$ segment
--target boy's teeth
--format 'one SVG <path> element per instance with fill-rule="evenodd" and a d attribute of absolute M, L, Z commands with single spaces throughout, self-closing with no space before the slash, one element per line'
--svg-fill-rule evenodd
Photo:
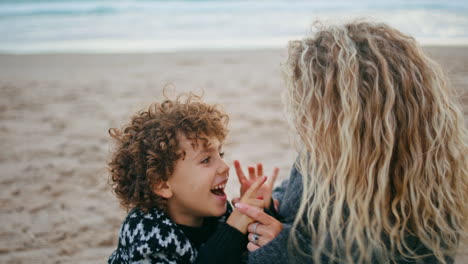
<path fill-rule="evenodd" d="M 221 185 L 219 185 L 213 188 L 213 190 L 220 189 L 224 189 L 225 188 L 225 184 Z"/>
<path fill-rule="evenodd" d="M 211 192 L 216 195 L 218 196 L 222 196 L 225 195 L 224 190 L 224 189 L 226 185 L 226 183 L 222 184 L 216 186 L 211 189 Z"/>

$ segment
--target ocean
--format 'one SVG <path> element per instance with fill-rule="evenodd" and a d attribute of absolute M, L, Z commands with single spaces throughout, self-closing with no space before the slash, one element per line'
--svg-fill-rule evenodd
<path fill-rule="evenodd" d="M 51 1 L 37 0 L 0 0 L 0 53 L 66 53 L 83 52 L 90 53 L 139 52 L 170 52 L 184 50 L 266 49 L 286 47 L 288 40 L 299 39 L 311 32 L 313 22 L 318 20 L 324 23 L 340 23 L 357 19 L 362 19 L 387 23 L 413 36 L 421 43 L 427 45 L 468 45 L 468 1 L 448 0 L 395 0 L 365 0 L 361 1 L 329 0 L 292 1 L 266 0 L 236 1 L 232 0 L 216 1 L 201 0 L 197 1 L 117 0 L 55 0 Z"/>

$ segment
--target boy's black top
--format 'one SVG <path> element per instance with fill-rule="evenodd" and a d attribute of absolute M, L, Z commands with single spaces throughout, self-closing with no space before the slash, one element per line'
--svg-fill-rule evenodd
<path fill-rule="evenodd" d="M 122 225 L 120 230 L 118 247 L 109 258 L 108 264 L 133 263 L 175 264 L 196 263 L 240 263 L 242 252 L 245 251 L 247 240 L 246 236 L 236 229 L 225 223 L 227 218 L 232 211 L 232 207 L 228 204 L 226 214 L 220 217 L 215 217 L 205 218 L 202 226 L 197 228 L 180 225 L 175 223 L 163 212 L 155 208 L 146 213 L 138 209 L 131 210 Z"/>

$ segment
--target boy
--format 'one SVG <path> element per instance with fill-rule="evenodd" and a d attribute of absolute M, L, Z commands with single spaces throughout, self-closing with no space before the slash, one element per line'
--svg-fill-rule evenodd
<path fill-rule="evenodd" d="M 120 230 L 118 247 L 109 258 L 110 263 L 239 263 L 247 242 L 246 236 L 247 226 L 252 220 L 229 207 L 224 189 L 229 175 L 229 168 L 223 159 L 222 145 L 227 135 L 228 116 L 215 105 L 210 105 L 202 102 L 200 97 L 189 94 L 183 102 L 181 95 L 175 99 L 153 104 L 145 111 L 140 112 L 133 116 L 130 123 L 122 129 L 110 129 L 109 134 L 116 140 L 117 148 L 109 163 L 112 187 L 122 206 L 130 210 Z M 261 200 L 255 200 L 255 194 L 265 180 L 265 176 L 256 181 L 243 197 L 243 201 L 260 207 L 264 205 Z"/>

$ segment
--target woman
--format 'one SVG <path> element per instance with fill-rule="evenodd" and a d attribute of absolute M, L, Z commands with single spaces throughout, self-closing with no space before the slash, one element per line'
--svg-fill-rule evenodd
<path fill-rule="evenodd" d="M 345 25 L 325 27 L 317 31 L 313 37 L 290 43 L 288 59 L 285 66 L 285 74 L 287 85 L 287 107 L 293 125 L 298 134 L 301 148 L 290 178 L 279 193 L 281 223 L 274 218 L 247 205 L 237 204 L 237 209 L 259 222 L 249 226 L 250 252 L 248 263 L 451 263 L 461 236 L 466 234 L 468 220 L 467 135 L 460 107 L 453 101 L 454 95 L 440 67 L 425 55 L 414 39 L 386 25 L 360 22 Z"/>

